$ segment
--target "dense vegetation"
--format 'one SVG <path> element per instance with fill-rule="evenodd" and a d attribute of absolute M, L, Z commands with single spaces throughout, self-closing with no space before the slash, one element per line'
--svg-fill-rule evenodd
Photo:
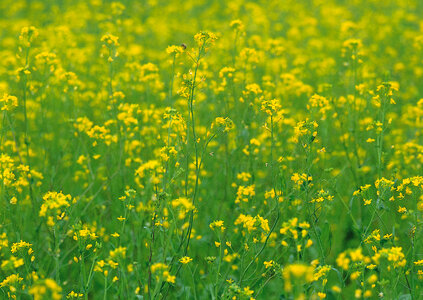
<path fill-rule="evenodd" d="M 423 1 L 413 0 L 190 1 L 145 1 L 65 0 L 57 1 L 1 0 L 0 7 L 0 299 L 322 299 L 422 299 L 423 280 L 422 223 L 423 200 Z"/>

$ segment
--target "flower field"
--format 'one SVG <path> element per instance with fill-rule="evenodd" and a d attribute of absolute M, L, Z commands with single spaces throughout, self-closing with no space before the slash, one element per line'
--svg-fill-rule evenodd
<path fill-rule="evenodd" d="M 292 0 L 270 1 L 121 0 L 117 2 L 102 0 L 1 0 L 0 13 L 0 299 L 317 299 L 423 299 L 423 2 L 418 0 Z"/>

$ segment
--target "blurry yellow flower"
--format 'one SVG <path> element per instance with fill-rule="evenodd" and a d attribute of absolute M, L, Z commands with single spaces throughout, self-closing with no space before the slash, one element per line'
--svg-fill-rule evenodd
<path fill-rule="evenodd" d="M 192 261 L 192 258 L 191 258 L 187 256 L 183 257 L 178 260 L 183 264 L 187 264 Z"/>

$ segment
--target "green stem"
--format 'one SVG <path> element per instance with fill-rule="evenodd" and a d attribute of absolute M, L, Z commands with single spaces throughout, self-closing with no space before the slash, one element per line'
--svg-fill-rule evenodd
<path fill-rule="evenodd" d="M 103 300 L 107 300 L 107 277 L 108 276 L 104 275 L 104 289 Z"/>

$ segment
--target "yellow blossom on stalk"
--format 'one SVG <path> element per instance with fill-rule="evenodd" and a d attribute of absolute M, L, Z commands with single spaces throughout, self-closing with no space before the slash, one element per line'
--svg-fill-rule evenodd
<path fill-rule="evenodd" d="M 259 215 L 253 217 L 249 215 L 240 214 L 233 224 L 238 225 L 242 224 L 244 229 L 245 227 L 249 232 L 257 230 L 260 228 L 264 231 L 266 232 L 270 231 L 269 225 L 268 224 L 268 220 L 267 220 L 263 218 Z"/>
<path fill-rule="evenodd" d="M 331 270 L 332 269 L 330 265 L 325 265 L 317 267 L 314 271 L 314 281 L 316 281 L 322 278 L 326 278 L 328 274 Z"/>
<path fill-rule="evenodd" d="M 295 134 L 293 139 L 295 143 L 301 142 L 304 148 L 305 147 L 314 141 L 317 135 L 317 133 L 318 123 L 314 121 L 311 121 L 307 119 L 306 121 L 302 121 L 298 122 L 294 128 L 294 130 Z"/>
<path fill-rule="evenodd" d="M 151 272 L 154 274 L 156 274 L 156 280 L 160 280 L 161 279 L 171 283 L 175 283 L 176 276 L 170 274 L 168 265 L 161 263 L 156 263 L 152 265 L 151 266 Z"/>
<path fill-rule="evenodd" d="M 18 251 L 22 248 L 28 248 L 28 254 L 32 254 L 33 252 L 32 248 L 32 244 L 25 242 L 21 240 L 21 241 L 17 243 L 13 243 L 12 248 L 11 246 L 11 251 L 12 253 L 16 253 Z"/>
<path fill-rule="evenodd" d="M 11 292 L 14 293 L 17 291 L 18 284 L 19 286 L 23 279 L 23 278 L 18 275 L 20 274 L 12 274 L 4 279 L 1 283 L 0 281 L 0 287 L 3 288 L 8 287 Z"/>
<path fill-rule="evenodd" d="M 307 176 L 309 175 L 302 173 L 304 174 L 294 173 L 291 177 L 291 181 L 292 181 L 298 186 L 300 186 L 305 183 L 310 184 L 308 183 L 312 181 L 312 176 Z"/>
<path fill-rule="evenodd" d="M 377 242 L 381 240 L 380 230 L 379 229 L 375 229 L 369 236 L 368 235 L 364 241 L 365 243 L 369 243 L 368 244 L 376 241 Z"/>
<path fill-rule="evenodd" d="M 360 187 L 359 190 L 354 191 L 353 194 L 355 196 L 357 196 L 363 193 L 368 190 L 370 190 L 368 189 L 372 186 L 370 184 L 366 184 L 366 185 Z"/>
<path fill-rule="evenodd" d="M 207 47 L 210 45 L 214 44 L 214 43 L 218 38 L 214 33 L 205 31 L 203 31 L 196 34 L 195 34 L 194 38 L 199 46 Z"/>
<path fill-rule="evenodd" d="M 169 267 L 166 264 L 160 263 L 156 263 L 151 266 L 151 270 L 154 274 L 157 270 L 166 269 Z"/>
<path fill-rule="evenodd" d="M 351 280 L 355 280 L 360 276 L 361 272 L 360 271 L 356 271 L 350 274 L 350 276 Z"/>
<path fill-rule="evenodd" d="M 254 68 L 256 64 L 258 64 L 260 61 L 260 57 L 259 53 L 256 49 L 247 47 L 246 47 L 242 49 L 241 50 L 239 55 L 240 61 L 245 62 L 245 64 L 249 66 L 250 68 Z M 241 99 L 239 100 L 242 102 L 243 102 Z M 256 97 L 255 101 L 257 99 Z"/>
<path fill-rule="evenodd" d="M 377 189 L 382 188 L 389 188 L 393 186 L 394 184 L 395 183 L 391 180 L 389 180 L 387 179 L 382 177 L 381 179 L 377 179 L 375 182 L 375 186 Z"/>
<path fill-rule="evenodd" d="M 181 262 L 183 264 L 187 264 L 193 260 L 193 259 L 187 256 L 185 256 L 181 258 L 180 257 L 179 262 Z"/>
<path fill-rule="evenodd" d="M 230 22 L 230 27 L 239 31 L 243 31 L 245 26 L 244 25 L 242 21 L 238 19 L 234 20 Z"/>
<path fill-rule="evenodd" d="M 30 47 L 32 42 L 38 37 L 39 33 L 38 29 L 33 26 L 26 26 L 28 27 L 23 27 L 19 36 L 19 39 L 23 45 L 23 46 L 28 47 Z"/>
<path fill-rule="evenodd" d="M 249 84 L 244 88 L 246 89 L 242 92 L 244 97 L 250 97 L 248 96 L 256 97 L 263 93 L 263 92 L 261 88 L 258 84 L 254 83 L 250 84 Z M 240 101 L 243 102 L 244 100 Z"/>
<path fill-rule="evenodd" d="M 1 269 L 4 270 L 11 270 L 19 268 L 19 267 L 24 265 L 24 261 L 22 258 L 18 258 L 14 256 L 10 256 L 9 259 L 4 259 L 1 263 Z"/>
<path fill-rule="evenodd" d="M 329 102 L 325 97 L 315 94 L 309 99 L 309 103 L 307 106 L 308 109 L 316 108 L 321 116 L 322 120 L 325 120 L 327 111 L 331 109 L 331 106 Z"/>
<path fill-rule="evenodd" d="M 378 280 L 378 276 L 375 274 L 370 275 L 367 279 L 368 283 L 372 284 L 376 282 Z"/>
<path fill-rule="evenodd" d="M 232 78 L 236 70 L 234 69 L 236 68 L 229 67 L 226 67 L 222 68 L 219 72 L 219 78 L 223 78 L 225 77 Z"/>
<path fill-rule="evenodd" d="M 37 282 L 33 284 L 29 290 L 29 292 L 34 298 L 34 300 L 40 300 L 47 299 L 58 300 L 62 299 L 62 294 L 61 296 L 62 288 L 52 279 L 48 278 L 46 279 L 37 281 Z"/>
<path fill-rule="evenodd" d="M 398 212 L 402 214 L 403 214 L 407 212 L 407 209 L 404 207 L 399 206 L 398 208 Z"/>
<path fill-rule="evenodd" d="M 369 264 L 371 261 L 370 257 L 366 256 L 362 253 L 362 248 L 358 247 L 360 248 L 353 249 L 349 249 L 339 254 L 336 260 L 337 265 L 343 269 L 344 270 L 348 270 L 351 266 L 355 266 L 364 262 L 364 263 Z"/>
<path fill-rule="evenodd" d="M 220 220 L 215 220 L 217 221 L 214 221 L 209 225 L 210 229 L 214 230 L 214 228 L 221 228 L 219 229 L 223 232 L 225 229 L 224 225 L 224 221 Z"/>
<path fill-rule="evenodd" d="M 113 259 L 121 258 L 125 258 L 126 257 L 126 253 L 127 249 L 126 247 L 119 247 L 115 249 L 110 251 L 109 254 L 109 256 Z"/>
<path fill-rule="evenodd" d="M 177 208 L 179 211 L 178 219 L 184 219 L 187 213 L 193 210 L 195 210 L 195 206 L 192 203 L 191 199 L 189 199 L 185 197 L 181 197 L 171 201 L 171 204 L 173 208 Z"/>
<path fill-rule="evenodd" d="M 18 102 L 17 97 L 6 94 L 4 94 L 0 100 L 0 110 L 3 111 L 9 111 L 18 106 Z"/>
<path fill-rule="evenodd" d="M 211 129 L 214 130 L 224 132 L 228 132 L 232 129 L 234 125 L 231 119 L 227 118 L 217 117 L 213 123 L 212 122 Z"/>
<path fill-rule="evenodd" d="M 75 292 L 73 291 L 71 291 L 66 297 L 66 298 L 71 299 L 77 298 L 81 298 L 85 295 L 84 294 Z"/>
<path fill-rule="evenodd" d="M 284 289 L 288 292 L 292 291 L 294 285 L 298 285 L 300 286 L 306 283 L 311 283 L 314 279 L 313 273 L 314 267 L 303 264 L 292 264 L 284 267 L 282 275 L 284 279 Z"/>
<path fill-rule="evenodd" d="M 323 190 L 318 191 L 317 196 L 310 201 L 310 203 L 314 203 L 315 202 L 320 203 L 324 201 L 325 200 L 331 202 L 329 201 L 333 201 L 334 196 L 330 195 L 329 192 L 322 189 Z"/>
<path fill-rule="evenodd" d="M 272 260 L 268 261 L 265 261 L 264 264 L 266 269 L 270 268 L 274 265 L 274 261 Z"/>
<path fill-rule="evenodd" d="M 237 192 L 237 197 L 235 201 L 235 203 L 246 202 L 248 202 L 251 197 L 255 196 L 255 185 L 251 185 L 249 186 L 239 186 Z"/>
<path fill-rule="evenodd" d="M 177 56 L 185 50 L 184 47 L 185 46 L 181 46 L 171 45 L 173 46 L 168 46 L 166 50 L 167 53 L 170 54 Z M 186 46 L 185 47 L 186 49 Z"/>
<path fill-rule="evenodd" d="M 395 268 L 405 267 L 407 260 L 406 262 L 405 256 L 402 251 L 402 247 L 392 247 L 390 248 L 384 248 L 376 252 L 372 258 L 376 265 L 377 264 L 381 263 L 381 259 L 386 259 L 388 262 L 390 264 Z"/>
<path fill-rule="evenodd" d="M 251 176 L 251 174 L 250 173 L 242 172 L 237 174 L 237 179 L 241 180 L 245 182 L 248 182 L 250 180 Z"/>
<path fill-rule="evenodd" d="M 267 115 L 272 116 L 276 116 L 281 113 L 281 111 L 282 105 L 281 107 L 280 102 L 278 99 L 275 99 L 271 100 L 264 100 L 261 105 L 261 110 L 265 112 Z"/>
<path fill-rule="evenodd" d="M 249 288 L 251 287 L 249 287 L 248 286 L 243 289 L 243 294 L 247 296 L 250 296 L 255 292 Z"/>
<path fill-rule="evenodd" d="M 359 39 L 349 39 L 345 41 L 344 40 L 343 47 L 348 48 L 357 48 L 362 47 L 362 41 Z"/>
<path fill-rule="evenodd" d="M 347 58 L 357 62 L 359 63 L 363 62 L 361 58 L 363 53 L 362 52 L 363 45 L 361 40 L 352 38 L 345 41 L 343 43 L 342 55 Z"/>
<path fill-rule="evenodd" d="M 40 209 L 39 214 L 40 217 L 48 217 L 48 225 L 52 227 L 55 223 L 55 219 L 59 220 L 63 219 L 65 212 L 64 210 L 73 202 L 71 195 L 66 195 L 61 192 L 47 192 L 43 197 L 43 202 Z"/>
<path fill-rule="evenodd" d="M 92 231 L 86 227 L 86 225 L 84 225 L 84 227 L 82 229 L 75 229 L 73 233 L 73 238 L 75 241 L 82 240 L 86 241 L 89 240 L 96 240 L 98 237 L 93 229 Z M 80 226 L 76 227 L 78 228 L 78 227 L 80 228 Z"/>
<path fill-rule="evenodd" d="M 17 198 L 16 197 L 12 197 L 9 202 L 11 203 L 9 204 L 16 205 L 17 203 Z"/>
<path fill-rule="evenodd" d="M 119 45 L 119 39 L 118 37 L 111 34 L 106 34 L 101 37 L 101 42 L 102 42 L 106 45 L 120 46 Z"/>

